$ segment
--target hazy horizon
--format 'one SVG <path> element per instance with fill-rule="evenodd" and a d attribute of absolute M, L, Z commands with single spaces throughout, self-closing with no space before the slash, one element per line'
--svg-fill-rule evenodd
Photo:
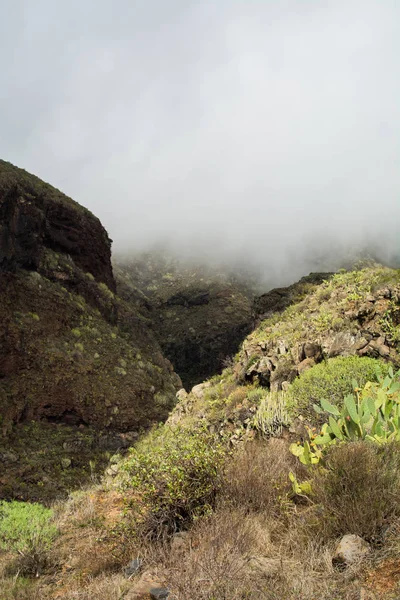
<path fill-rule="evenodd" d="M 213 263 L 252 264 L 274 282 L 287 282 L 319 266 L 337 264 L 362 250 L 389 263 L 400 259 L 400 108 L 400 71 L 397 64 L 400 53 L 400 5 L 391 0 L 285 1 L 155 1 L 80 2 L 54 3 L 49 0 L 0 2 L 0 23 L 3 79 L 0 100 L 2 123 L 0 157 L 44 179 L 96 213 L 110 234 L 115 254 L 166 246 L 176 254 Z"/>

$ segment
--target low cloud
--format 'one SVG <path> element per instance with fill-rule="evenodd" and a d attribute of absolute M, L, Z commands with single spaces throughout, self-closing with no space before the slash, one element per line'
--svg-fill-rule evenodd
<path fill-rule="evenodd" d="M 55 3 L 48 0 L 21 0 L 0 8 L 0 31 L 2 42 L 1 157 L 42 177 L 98 214 L 113 239 L 115 252 L 146 250 L 160 244 L 183 256 L 216 262 L 247 263 L 261 270 L 265 279 L 281 284 L 313 269 L 337 266 L 363 250 L 390 263 L 400 259 L 400 195 L 399 144 L 400 138 L 399 5 L 392 0 L 284 1 L 231 1 L 137 0 Z"/>

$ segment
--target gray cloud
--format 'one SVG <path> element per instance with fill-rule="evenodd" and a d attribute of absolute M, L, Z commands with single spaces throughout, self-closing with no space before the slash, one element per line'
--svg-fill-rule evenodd
<path fill-rule="evenodd" d="M 363 246 L 389 260 L 400 254 L 400 135 L 399 4 L 393 0 L 308 0 L 256 1 L 118 0 L 112 3 L 104 0 L 62 3 L 48 0 L 0 2 L 0 25 L 2 81 L 0 96 L 1 133 L 0 156 L 54 184 L 98 215 L 110 233 L 117 251 L 150 247 L 156 243 L 168 243 L 181 254 L 214 259 L 247 260 L 261 267 L 272 279 L 283 282 L 325 263 L 327 257 L 337 262 Z"/>

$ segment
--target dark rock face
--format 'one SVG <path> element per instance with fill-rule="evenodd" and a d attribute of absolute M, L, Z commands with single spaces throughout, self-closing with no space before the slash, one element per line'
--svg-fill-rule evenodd
<path fill-rule="evenodd" d="M 253 294 L 246 285 L 231 278 L 226 274 L 201 266 L 186 265 L 173 260 L 155 256 L 150 257 L 144 256 L 127 260 L 120 259 L 116 266 L 118 293 L 130 304 L 140 306 L 143 313 L 152 325 L 155 334 L 165 355 L 172 363 L 174 368 L 181 378 L 184 386 L 188 389 L 221 371 L 226 360 L 237 352 L 242 341 L 252 328 L 254 323 L 253 304 Z"/>
<path fill-rule="evenodd" d="M 91 273 L 97 281 L 105 283 L 113 292 L 115 287 L 110 258 L 111 254 L 111 241 L 98 219 L 88 211 L 50 186 L 24 171 L 0 160 L 0 271 L 14 271 L 18 268 L 36 270 L 39 266 L 42 256 L 43 249 L 47 248 L 60 253 L 69 255 L 77 266 L 85 272 Z"/>
<path fill-rule="evenodd" d="M 125 432 L 148 426 L 167 417 L 181 383 L 162 353 L 154 335 L 140 313 L 114 295 L 115 285 L 110 258 L 110 240 L 100 221 L 88 211 L 55 189 L 22 170 L 0 160 L 0 411 L 3 432 L 7 433 L 15 424 L 35 420 L 57 425 L 90 426 Z"/>

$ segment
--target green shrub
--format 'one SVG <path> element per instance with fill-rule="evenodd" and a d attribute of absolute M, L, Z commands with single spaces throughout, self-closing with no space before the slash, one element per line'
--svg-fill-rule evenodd
<path fill-rule="evenodd" d="M 21 558 L 21 570 L 26 573 L 38 573 L 45 564 L 53 541 L 57 533 L 57 529 L 53 521 L 54 517 L 53 511 L 39 504 L 33 504 L 15 501 L 10 502 L 0 501 L 0 548 L 19 554 Z"/>
<path fill-rule="evenodd" d="M 98 286 L 103 293 L 106 298 L 110 300 L 115 298 L 114 294 L 108 287 L 105 283 L 102 282 L 98 284 Z"/>
<path fill-rule="evenodd" d="M 344 396 L 353 392 L 353 381 L 356 380 L 359 386 L 363 387 L 367 381 L 376 380 L 377 369 L 386 375 L 389 367 L 382 361 L 366 357 L 349 356 L 331 358 L 317 365 L 306 371 L 290 385 L 289 393 L 294 405 L 302 409 L 310 409 L 314 403 L 319 403 L 323 398 L 335 405 L 342 403 Z"/>
<path fill-rule="evenodd" d="M 204 428 L 199 427 L 194 430 L 182 429 L 169 429 L 163 426 L 151 436 L 147 436 L 146 443 L 131 450 L 131 455 L 121 467 L 124 474 L 123 488 L 137 490 L 143 503 L 141 515 L 135 499 L 134 508 L 134 517 L 140 533 L 153 537 L 161 537 L 185 528 L 197 517 L 208 512 L 213 504 L 220 480 L 219 475 L 227 451 L 226 447 Z"/>

